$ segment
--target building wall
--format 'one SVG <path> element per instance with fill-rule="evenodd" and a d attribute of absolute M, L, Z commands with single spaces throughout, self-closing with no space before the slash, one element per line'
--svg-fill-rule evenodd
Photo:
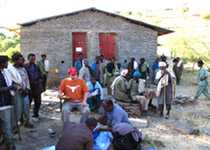
<path fill-rule="evenodd" d="M 88 48 L 88 59 L 93 60 L 95 56 L 100 54 L 99 49 L 99 41 L 98 34 L 101 32 L 113 32 L 117 33 L 117 39 L 116 39 L 118 55 L 116 57 L 121 63 L 125 59 L 130 59 L 130 57 L 134 57 L 138 60 L 140 57 L 144 57 L 151 63 L 153 62 L 156 56 L 157 42 L 157 32 L 148 28 L 128 22 L 123 19 L 117 17 L 113 17 L 102 13 L 88 11 L 90 12 L 83 12 L 75 15 L 60 17 L 57 18 L 39 22 L 30 26 L 22 27 L 21 32 L 21 49 L 25 56 L 31 52 L 35 53 L 38 56 L 43 53 L 46 53 L 51 63 L 51 67 L 55 68 L 58 67 L 61 60 L 65 60 L 66 68 L 72 64 L 72 32 L 87 32 Z"/>

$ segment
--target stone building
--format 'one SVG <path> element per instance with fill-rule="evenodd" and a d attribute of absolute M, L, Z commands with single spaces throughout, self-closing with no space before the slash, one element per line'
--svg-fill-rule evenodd
<path fill-rule="evenodd" d="M 31 52 L 40 56 L 40 54 L 47 54 L 48 58 L 51 63 L 51 67 L 55 68 L 59 66 L 61 61 L 64 60 L 65 67 L 71 66 L 73 61 L 81 54 L 91 60 L 97 55 L 103 54 L 107 58 L 115 57 L 117 60 L 121 62 L 125 59 L 130 59 L 130 57 L 135 57 L 138 61 L 140 57 L 145 57 L 149 63 L 152 63 L 156 57 L 157 41 L 158 36 L 159 36 L 173 32 L 172 31 L 152 25 L 139 21 L 134 20 L 115 14 L 96 9 L 96 7 L 70 13 L 41 19 L 21 24 L 21 50 L 25 56 Z"/>

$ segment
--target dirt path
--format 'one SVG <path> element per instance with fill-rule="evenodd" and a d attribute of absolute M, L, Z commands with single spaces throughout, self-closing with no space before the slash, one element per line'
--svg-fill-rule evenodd
<path fill-rule="evenodd" d="M 195 103 L 182 106 L 183 105 L 173 105 L 172 110 L 171 116 L 168 120 L 154 116 L 149 116 L 145 118 L 149 121 L 149 127 L 141 130 L 145 133 L 147 138 L 151 142 L 150 145 L 154 145 L 159 148 L 157 149 L 164 150 L 210 150 L 210 101 L 206 100 L 203 97 Z M 41 113 L 41 121 L 35 124 L 36 128 L 32 130 L 21 128 L 23 140 L 21 141 L 17 141 L 17 150 L 40 150 L 45 147 L 55 144 L 58 139 L 60 131 L 61 133 L 62 124 L 60 119 L 59 104 L 59 100 L 55 98 L 56 92 L 52 90 L 47 92 L 44 97 Z M 177 87 L 176 95 L 186 95 L 190 96 L 194 95 L 196 87 L 192 85 L 190 86 L 182 85 Z M 56 131 L 57 135 L 53 138 L 49 137 L 48 131 L 49 127 Z"/>

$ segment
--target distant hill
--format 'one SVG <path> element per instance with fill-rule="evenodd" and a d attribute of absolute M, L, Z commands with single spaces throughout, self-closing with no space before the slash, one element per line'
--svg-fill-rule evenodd
<path fill-rule="evenodd" d="M 194 60 L 200 58 L 207 60 L 210 60 L 210 11 L 203 11 L 202 9 L 198 10 L 192 9 L 190 7 L 184 6 L 185 7 L 175 9 L 171 8 L 162 9 L 154 10 L 146 10 L 135 12 L 130 11 L 126 12 L 117 12 L 118 14 L 134 19 L 143 21 L 159 26 L 170 29 L 175 31 L 175 33 L 170 34 L 159 37 L 158 43 L 161 45 L 160 49 L 170 49 L 171 56 L 179 56 L 184 58 L 188 60 Z"/>

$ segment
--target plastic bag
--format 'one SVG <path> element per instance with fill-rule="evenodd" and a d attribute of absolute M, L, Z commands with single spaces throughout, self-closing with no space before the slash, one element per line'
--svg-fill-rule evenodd
<path fill-rule="evenodd" d="M 49 146 L 51 147 L 44 148 L 41 150 L 55 150 L 55 146 Z"/>
<path fill-rule="evenodd" d="M 111 133 L 112 132 L 103 131 L 105 132 L 95 132 L 93 135 L 94 139 L 94 143 L 93 150 L 108 150 L 108 149 L 110 146 L 112 142 L 113 137 Z"/>

